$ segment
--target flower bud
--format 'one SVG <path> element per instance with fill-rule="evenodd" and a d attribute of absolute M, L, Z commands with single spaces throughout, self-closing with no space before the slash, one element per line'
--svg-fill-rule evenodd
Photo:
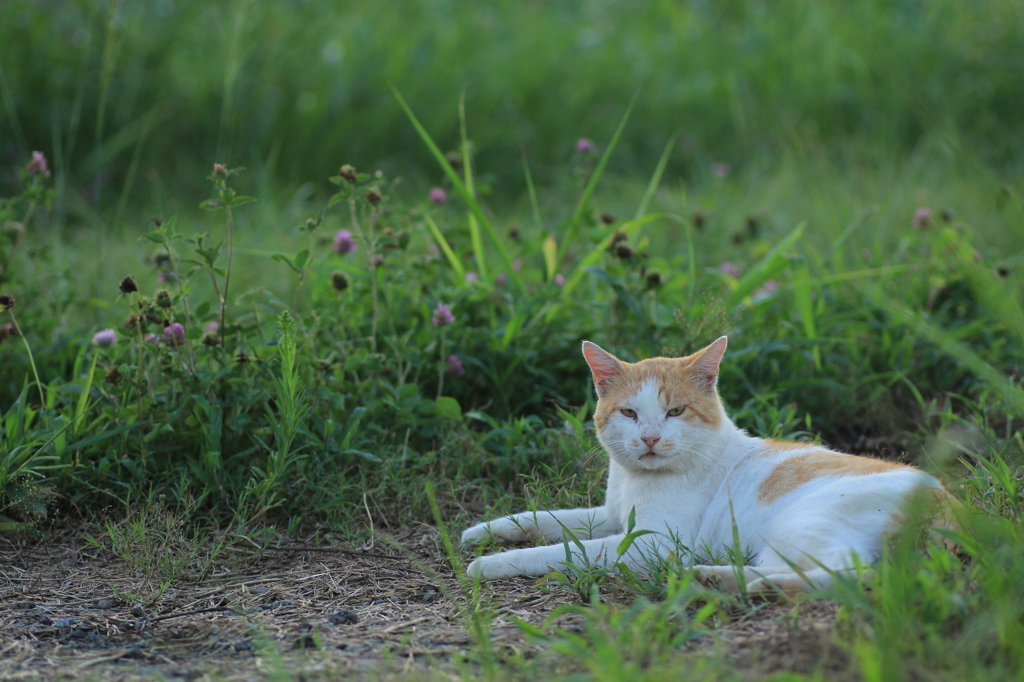
<path fill-rule="evenodd" d="M 349 182 L 354 183 L 357 178 L 356 167 L 345 163 L 340 169 L 338 175 Z"/>
<path fill-rule="evenodd" d="M 365 197 L 366 199 L 372 206 L 377 204 L 383 199 L 380 189 L 377 187 L 372 187 L 366 192 Z"/>
<path fill-rule="evenodd" d="M 459 152 L 451 151 L 446 154 L 445 158 L 454 171 L 462 170 L 463 162 L 462 156 Z"/>
<path fill-rule="evenodd" d="M 331 277 L 331 284 L 334 289 L 340 292 L 346 290 L 350 285 L 348 277 L 343 273 L 339 271 L 335 271 Z"/>
<path fill-rule="evenodd" d="M 169 292 L 165 289 L 161 289 L 156 292 L 155 299 L 157 306 L 164 308 L 170 308 L 172 304 L 172 300 Z"/>
<path fill-rule="evenodd" d="M 9 294 L 0 295 L 0 311 L 6 310 L 14 307 L 15 299 L 13 295 Z"/>
<path fill-rule="evenodd" d="M 105 375 L 105 382 L 115 387 L 120 383 L 122 376 L 120 372 L 116 366 L 111 366 L 107 368 Z"/>
<path fill-rule="evenodd" d="M 127 276 L 120 281 L 119 288 L 121 293 L 128 294 L 138 292 L 137 284 L 132 276 Z"/>

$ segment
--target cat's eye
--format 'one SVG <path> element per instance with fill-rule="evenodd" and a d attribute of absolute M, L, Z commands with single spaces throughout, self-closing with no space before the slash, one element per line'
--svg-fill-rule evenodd
<path fill-rule="evenodd" d="M 620 410 L 623 415 L 633 419 L 637 418 L 637 414 L 634 410 L 626 408 L 628 409 L 622 409 Z"/>
<path fill-rule="evenodd" d="M 685 406 L 683 407 L 676 407 L 671 409 L 666 413 L 670 417 L 674 417 L 679 416 L 685 411 Z"/>

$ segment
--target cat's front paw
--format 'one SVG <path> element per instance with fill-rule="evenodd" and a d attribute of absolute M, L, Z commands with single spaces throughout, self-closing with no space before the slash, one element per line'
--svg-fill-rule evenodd
<path fill-rule="evenodd" d="M 475 544 L 486 539 L 493 539 L 502 543 L 508 543 L 520 541 L 526 538 L 526 534 L 520 526 L 509 518 L 501 518 L 486 522 L 476 524 L 463 532 L 461 538 L 462 544 Z"/>
<path fill-rule="evenodd" d="M 461 538 L 462 544 L 475 544 L 484 540 L 492 536 L 489 528 L 489 524 L 485 522 L 477 524 L 467 529 L 462 533 Z"/>
<path fill-rule="evenodd" d="M 502 554 L 493 554 L 479 557 L 472 562 L 467 569 L 467 573 L 470 577 L 488 580 L 523 575 L 522 571 L 502 557 Z"/>

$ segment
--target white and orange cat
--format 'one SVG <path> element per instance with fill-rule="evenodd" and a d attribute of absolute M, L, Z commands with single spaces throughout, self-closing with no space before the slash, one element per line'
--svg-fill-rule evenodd
<path fill-rule="evenodd" d="M 626 364 L 588 340 L 582 350 L 591 370 L 598 397 L 594 420 L 600 442 L 611 457 L 605 505 L 596 508 L 527 512 L 474 525 L 462 534 L 463 543 L 474 543 L 488 536 L 507 542 L 542 539 L 559 544 L 510 550 L 476 558 L 468 568 L 470 575 L 489 579 L 521 575 L 541 575 L 560 568 L 566 559 L 563 526 L 583 539 L 586 561 L 603 566 L 617 561 L 641 570 L 654 552 L 665 558 L 681 544 L 702 555 L 721 556 L 734 546 L 734 529 L 744 554 L 753 559 L 743 570 L 749 593 L 779 589 L 790 592 L 828 586 L 834 573 L 877 560 L 886 534 L 898 529 L 910 498 L 922 491 L 940 498 L 948 496 L 937 479 L 911 466 L 834 452 L 818 445 L 754 438 L 737 428 L 724 412 L 717 391 L 719 368 L 728 340 L 723 336 L 701 351 L 684 358 L 654 358 Z M 716 577 L 725 589 L 737 590 L 738 570 L 729 565 L 694 565 L 701 579 Z M 656 532 L 638 537 L 623 555 L 616 553 L 635 508 L 635 528 Z M 574 562 L 584 561 L 584 554 L 570 542 Z"/>

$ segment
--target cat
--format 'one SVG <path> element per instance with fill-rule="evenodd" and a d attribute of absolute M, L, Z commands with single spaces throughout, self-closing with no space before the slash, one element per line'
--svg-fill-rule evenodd
<path fill-rule="evenodd" d="M 693 565 L 701 583 L 717 582 L 723 589 L 737 591 L 742 579 L 749 594 L 780 590 L 792 593 L 830 586 L 835 572 L 852 570 L 878 559 L 885 536 L 898 529 L 912 499 L 918 494 L 943 499 L 950 497 L 937 479 L 909 465 L 835 452 L 815 444 L 755 438 L 736 427 L 724 411 L 717 390 L 720 364 L 728 343 L 724 335 L 700 351 L 683 358 L 658 357 L 634 363 L 623 362 L 590 341 L 583 341 L 583 353 L 591 370 L 598 399 L 594 420 L 599 440 L 610 457 L 605 505 L 596 508 L 527 512 L 478 524 L 462 533 L 462 543 L 473 544 L 489 536 L 500 542 L 543 540 L 557 544 L 511 550 L 478 557 L 467 568 L 471 576 L 490 579 L 521 575 L 535 576 L 562 569 L 566 559 L 563 526 L 581 538 L 585 555 L 573 541 L 567 546 L 575 561 L 607 566 L 616 561 L 642 571 L 654 552 L 665 558 L 682 544 L 695 556 L 726 556 L 735 545 L 734 530 L 749 561 L 741 570 L 731 565 Z M 629 527 L 631 513 L 637 530 L 655 531 L 637 537 L 622 556 L 617 551 Z"/>

